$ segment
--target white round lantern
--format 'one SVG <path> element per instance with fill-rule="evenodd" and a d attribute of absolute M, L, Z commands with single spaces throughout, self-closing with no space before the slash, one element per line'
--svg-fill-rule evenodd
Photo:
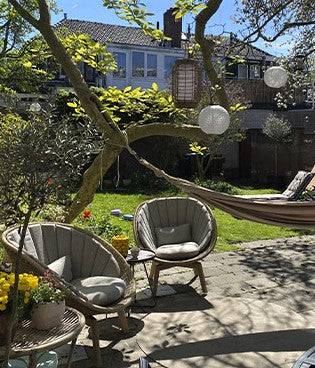
<path fill-rule="evenodd" d="M 225 132 L 229 126 L 230 122 L 230 117 L 228 111 L 219 105 L 210 105 L 201 110 L 198 119 L 198 123 L 202 131 L 208 134 L 214 134 L 218 135 Z"/>
<path fill-rule="evenodd" d="M 279 66 L 274 66 L 267 69 L 264 75 L 264 81 L 266 85 L 272 88 L 280 88 L 284 86 L 286 84 L 288 77 L 287 73 L 285 69 Z"/>

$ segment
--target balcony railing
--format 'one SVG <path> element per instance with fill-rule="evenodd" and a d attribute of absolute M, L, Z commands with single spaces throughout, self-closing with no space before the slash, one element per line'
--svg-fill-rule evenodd
<path fill-rule="evenodd" d="M 264 82 L 263 79 L 229 79 L 228 83 L 234 83 L 240 86 L 243 91 L 245 100 L 249 100 L 253 107 L 257 106 L 262 107 L 264 106 L 269 107 L 275 107 L 276 104 L 275 101 L 276 94 L 282 90 L 268 87 Z M 305 96 L 302 90 L 296 90 L 294 96 L 296 106 L 302 106 L 305 102 Z"/>

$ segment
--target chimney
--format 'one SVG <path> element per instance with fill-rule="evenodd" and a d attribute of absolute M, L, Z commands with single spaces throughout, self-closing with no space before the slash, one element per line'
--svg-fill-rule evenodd
<path fill-rule="evenodd" d="M 64 20 L 68 19 L 67 18 L 67 13 L 64 13 Z"/>
<path fill-rule="evenodd" d="M 160 28 L 160 23 L 161 22 L 157 21 L 156 28 L 158 31 Z"/>
<path fill-rule="evenodd" d="M 164 14 L 164 32 L 165 36 L 172 38 L 171 43 L 171 47 L 174 47 L 181 48 L 182 23 L 182 18 L 178 19 L 175 20 L 175 16 L 171 13 L 173 13 L 175 9 L 173 8 L 169 8 Z"/>

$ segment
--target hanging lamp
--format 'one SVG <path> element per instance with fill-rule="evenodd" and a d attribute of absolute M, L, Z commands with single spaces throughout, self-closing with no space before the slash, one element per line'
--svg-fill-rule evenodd
<path fill-rule="evenodd" d="M 269 68 L 265 71 L 264 77 L 264 81 L 266 85 L 272 88 L 280 88 L 284 86 L 286 84 L 288 77 L 286 70 L 282 67 L 278 66 L 273 66 Z"/>
<path fill-rule="evenodd" d="M 228 129 L 230 122 L 230 115 L 226 109 L 219 105 L 210 105 L 202 109 L 198 117 L 198 123 L 202 131 L 208 134 L 219 135 L 223 133 Z"/>
<path fill-rule="evenodd" d="M 175 107 L 182 108 L 193 108 L 197 106 L 200 100 L 201 94 L 201 74 L 199 65 L 196 60 L 188 59 L 181 59 L 176 61 L 172 70 L 172 95 Z"/>

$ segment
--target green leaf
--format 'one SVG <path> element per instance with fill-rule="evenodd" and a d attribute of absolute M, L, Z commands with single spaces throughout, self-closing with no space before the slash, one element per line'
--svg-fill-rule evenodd
<path fill-rule="evenodd" d="M 157 83 L 153 82 L 155 83 L 152 83 L 152 88 L 154 91 L 158 91 L 159 87 L 158 87 Z"/>
<path fill-rule="evenodd" d="M 78 104 L 75 102 L 67 102 L 67 106 L 74 108 L 78 107 Z"/>
<path fill-rule="evenodd" d="M 23 66 L 27 68 L 31 68 L 32 67 L 32 63 L 29 61 L 26 62 L 25 63 L 24 61 Z"/>

